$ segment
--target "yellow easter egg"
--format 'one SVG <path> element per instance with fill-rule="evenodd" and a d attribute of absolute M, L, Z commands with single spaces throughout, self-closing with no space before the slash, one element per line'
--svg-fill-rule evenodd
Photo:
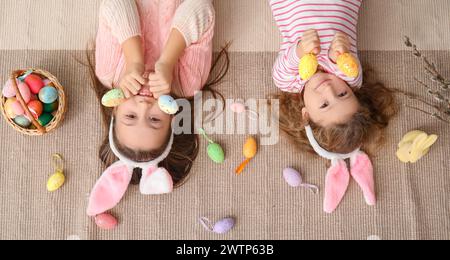
<path fill-rule="evenodd" d="M 312 78 L 316 73 L 318 69 L 318 62 L 317 57 L 313 54 L 307 54 L 300 60 L 299 67 L 299 74 L 302 80 L 308 80 Z"/>
<path fill-rule="evenodd" d="M 347 77 L 354 78 L 358 77 L 359 73 L 359 65 L 356 59 L 353 55 L 349 53 L 345 53 L 345 54 L 340 55 L 337 60 L 337 65 L 338 67 Z"/>
<path fill-rule="evenodd" d="M 65 177 L 63 173 L 64 172 L 58 171 L 50 177 L 47 183 L 47 189 L 49 192 L 53 192 L 57 190 L 62 187 L 65 181 Z"/>
<path fill-rule="evenodd" d="M 250 159 L 255 157 L 257 152 L 257 143 L 255 138 L 251 137 L 249 138 L 248 138 L 244 146 L 243 152 L 245 157 L 245 158 Z"/>
<path fill-rule="evenodd" d="M 10 98 L 6 100 L 4 107 L 5 114 L 6 114 L 8 118 L 13 119 L 16 117 L 16 114 L 14 113 L 13 104 L 17 102 L 16 98 Z"/>

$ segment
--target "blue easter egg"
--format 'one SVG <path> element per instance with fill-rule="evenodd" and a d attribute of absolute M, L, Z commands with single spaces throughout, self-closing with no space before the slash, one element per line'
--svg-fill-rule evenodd
<path fill-rule="evenodd" d="M 55 88 L 50 86 L 46 86 L 39 91 L 39 98 L 43 103 L 47 104 L 51 104 L 55 102 L 58 98 L 58 92 Z"/>
<path fill-rule="evenodd" d="M 162 111 L 170 115 L 176 114 L 178 112 L 179 108 L 179 107 L 175 99 L 168 95 L 164 95 L 159 98 L 158 103 L 159 106 Z"/>

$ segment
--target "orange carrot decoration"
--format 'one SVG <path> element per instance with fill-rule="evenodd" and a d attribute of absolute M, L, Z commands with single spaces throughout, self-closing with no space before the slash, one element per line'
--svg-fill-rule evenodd
<path fill-rule="evenodd" d="M 252 137 L 248 138 L 244 146 L 243 152 L 246 159 L 236 170 L 236 174 L 239 175 L 243 172 L 245 168 L 254 157 L 256 156 L 257 152 L 257 144 L 256 140 Z"/>

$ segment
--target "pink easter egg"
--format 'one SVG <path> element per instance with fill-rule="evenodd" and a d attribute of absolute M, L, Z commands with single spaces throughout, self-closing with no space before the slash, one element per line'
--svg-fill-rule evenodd
<path fill-rule="evenodd" d="M 15 102 L 11 104 L 12 111 L 13 111 L 16 116 L 19 116 L 24 115 L 25 112 L 22 106 L 19 101 L 16 100 Z"/>
<path fill-rule="evenodd" d="M 105 214 L 97 215 L 95 218 L 95 222 L 97 226 L 101 229 L 107 230 L 111 230 L 117 227 L 118 223 L 117 219 L 111 215 L 109 214 L 103 213 Z"/>
<path fill-rule="evenodd" d="M 239 114 L 245 112 L 246 108 L 245 105 L 244 105 L 240 103 L 235 103 L 231 105 L 230 108 L 232 111 Z"/>
<path fill-rule="evenodd" d="M 30 102 L 31 98 L 31 93 L 30 89 L 27 85 L 26 83 L 20 82 L 18 85 L 19 90 L 22 97 L 25 102 L 26 103 Z"/>
<path fill-rule="evenodd" d="M 38 75 L 32 74 L 25 78 L 25 82 L 29 87 L 32 93 L 34 94 L 38 94 L 41 89 L 45 86 L 42 80 Z"/>
<path fill-rule="evenodd" d="M 12 85 L 12 82 L 10 78 L 5 84 L 2 91 L 2 95 L 7 98 L 11 98 L 16 96 L 16 92 Z M 18 85 L 18 81 L 16 81 L 17 83 Z"/>

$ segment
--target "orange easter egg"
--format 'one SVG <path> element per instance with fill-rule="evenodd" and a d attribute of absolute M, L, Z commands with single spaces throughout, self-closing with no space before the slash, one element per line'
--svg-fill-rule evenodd
<path fill-rule="evenodd" d="M 255 157 L 257 152 L 257 142 L 255 138 L 251 137 L 249 138 L 248 138 L 244 146 L 243 152 L 245 157 L 245 158 L 250 159 Z"/>
<path fill-rule="evenodd" d="M 358 77 L 359 73 L 359 67 L 358 63 L 356 59 L 353 55 L 349 53 L 345 53 L 345 54 L 340 55 L 337 60 L 337 64 L 340 70 L 347 76 L 351 78 L 355 78 Z"/>

